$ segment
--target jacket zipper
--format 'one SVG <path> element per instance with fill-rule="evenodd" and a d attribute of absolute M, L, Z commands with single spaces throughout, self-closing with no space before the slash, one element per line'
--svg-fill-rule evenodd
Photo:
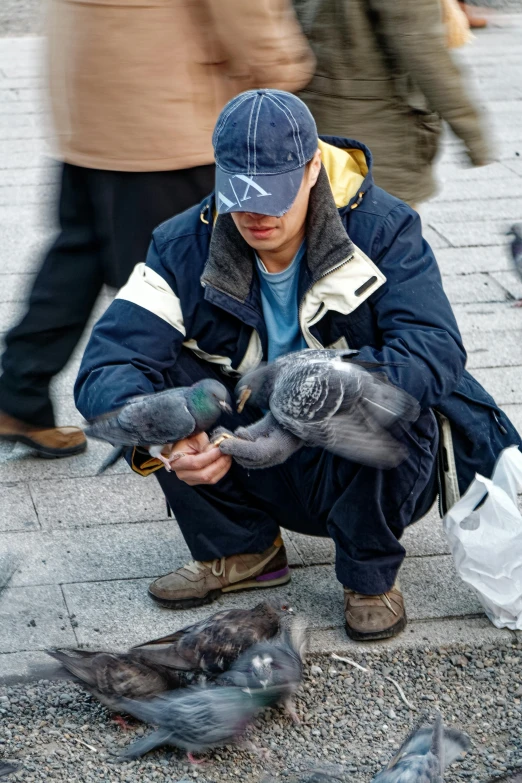
<path fill-rule="evenodd" d="M 301 299 L 298 312 L 298 318 L 300 329 L 301 327 L 301 321 L 302 309 L 304 300 L 307 295 L 318 281 L 333 273 L 351 261 L 354 257 L 356 253 L 351 253 L 353 254 L 340 263 L 318 277 L 313 282 L 309 287 L 304 293 Z"/>

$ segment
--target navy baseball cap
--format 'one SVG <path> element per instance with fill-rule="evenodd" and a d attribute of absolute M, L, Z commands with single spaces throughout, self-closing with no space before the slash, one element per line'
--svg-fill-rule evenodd
<path fill-rule="evenodd" d="M 287 92 L 271 89 L 250 90 L 238 95 L 225 106 L 218 119 L 213 134 L 213 142 L 216 165 L 216 186 L 215 191 L 218 214 L 234 212 L 251 212 L 280 217 L 290 209 L 296 197 L 302 181 L 306 164 L 312 159 L 318 147 L 318 136 L 315 122 L 307 106 L 297 97 Z"/>

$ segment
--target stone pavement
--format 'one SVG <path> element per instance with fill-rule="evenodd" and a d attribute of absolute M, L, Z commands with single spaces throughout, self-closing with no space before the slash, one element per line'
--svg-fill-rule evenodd
<path fill-rule="evenodd" d="M 42 651 L 49 646 L 123 646 L 165 633 L 211 611 L 208 607 L 188 612 L 163 611 L 149 600 L 145 590 L 150 579 L 184 563 L 190 557 L 175 522 L 166 518 L 165 505 L 155 479 L 138 477 L 121 463 L 100 479 L 94 475 L 108 448 L 94 441 L 84 455 L 64 460 L 40 461 L 24 448 L 0 445 L 0 551 L 18 552 L 21 561 L 11 587 L 0 601 L 0 678 L 24 677 L 31 671 L 42 671 L 48 659 Z M 514 275 L 507 252 L 505 232 L 511 222 L 522 219 L 522 83 L 521 16 L 501 16 L 460 55 L 471 68 L 480 102 L 488 109 L 496 139 L 495 163 L 484 169 L 466 169 L 460 144 L 448 135 L 438 170 L 443 187 L 438 197 L 422 209 L 426 237 L 434 248 L 469 352 L 469 367 L 522 429 L 522 310 L 510 307 L 514 298 L 522 297 L 522 282 Z M 24 298 L 42 251 L 54 229 L 56 168 L 45 155 L 48 134 L 44 82 L 39 69 L 40 38 L 0 38 L 0 330 L 3 334 L 24 309 Z M 401 645 L 511 638 L 511 632 L 494 629 L 483 615 L 476 597 L 456 576 L 435 508 L 424 520 L 411 528 L 404 537 L 408 555 L 401 573 L 410 622 L 404 635 L 386 644 Z M 318 650 L 349 650 L 352 645 L 343 633 L 342 594 L 332 569 L 332 547 L 328 541 L 288 533 L 286 537 L 293 573 L 291 585 L 269 592 L 306 613 L 313 628 L 313 647 Z M 81 354 L 80 349 L 53 387 L 60 423 L 82 424 L 72 400 L 72 387 Z M 250 592 L 222 598 L 216 606 L 252 605 L 260 596 Z M 110 299 L 106 293 L 99 303 L 98 315 Z"/>

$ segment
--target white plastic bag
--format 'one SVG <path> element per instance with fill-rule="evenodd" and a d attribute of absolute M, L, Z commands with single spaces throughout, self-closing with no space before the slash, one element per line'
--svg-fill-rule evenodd
<path fill-rule="evenodd" d="M 498 460 L 491 480 L 477 474 L 464 496 L 449 510 L 443 520 L 443 524 L 459 575 L 468 584 L 475 589 L 488 617 L 496 627 L 522 631 L 522 517 L 517 504 L 517 490 L 522 487 L 522 454 L 515 445 L 504 450 Z M 486 499 L 478 509 L 475 508 L 486 495 Z"/>

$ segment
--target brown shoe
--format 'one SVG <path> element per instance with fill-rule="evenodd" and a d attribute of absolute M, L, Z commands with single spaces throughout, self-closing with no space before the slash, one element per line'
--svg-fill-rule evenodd
<path fill-rule="evenodd" d="M 459 2 L 459 5 L 466 16 L 471 29 L 482 29 L 486 27 L 488 23 L 486 18 L 478 16 L 475 16 L 474 12 L 470 11 L 470 8 L 467 3 L 463 2 Z"/>
<path fill-rule="evenodd" d="M 75 455 L 84 451 L 87 447 L 87 440 L 81 428 L 73 427 L 39 428 L 16 419 L 0 411 L 0 440 L 23 443 L 36 451 L 39 456 L 47 458 L 57 458 Z"/>
<path fill-rule="evenodd" d="M 379 595 L 363 595 L 345 587 L 344 591 L 345 625 L 347 633 L 352 639 L 362 641 L 383 639 L 391 637 L 397 634 L 405 628 L 407 622 L 402 593 L 396 584 L 386 593 Z"/>
<path fill-rule="evenodd" d="M 149 587 L 149 595 L 156 601 L 164 606 L 174 609 L 184 609 L 208 604 L 215 600 L 223 593 L 254 588 L 265 588 L 284 584 L 290 581 L 291 576 L 284 545 L 279 535 L 273 545 L 264 552 L 257 554 L 239 554 L 210 561 L 193 561 L 173 572 L 154 581 Z"/>

